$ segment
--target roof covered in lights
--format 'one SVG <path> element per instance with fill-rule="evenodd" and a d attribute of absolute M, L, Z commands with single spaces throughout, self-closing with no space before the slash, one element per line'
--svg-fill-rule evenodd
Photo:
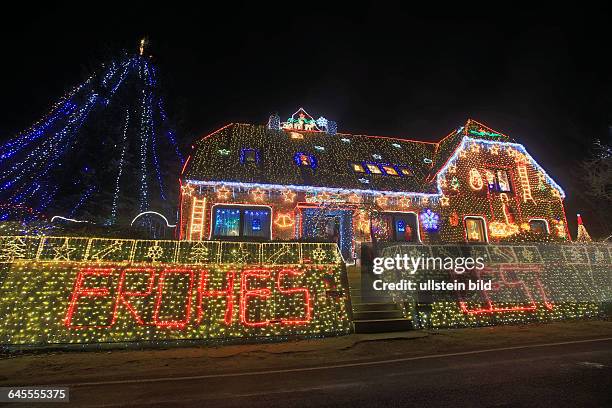
<path fill-rule="evenodd" d="M 385 192 L 404 192 L 430 194 L 438 194 L 436 176 L 461 145 L 464 137 L 505 142 L 509 141 L 508 137 L 475 121 L 471 120 L 438 142 L 425 142 L 396 137 L 372 136 L 335 133 L 335 123 L 321 118 L 315 121 L 308 115 L 303 124 L 294 119 L 273 125 L 230 124 L 197 141 L 181 176 L 183 180 L 207 182 L 241 183 L 292 186 L 308 186 L 347 190 L 371 190 Z"/>

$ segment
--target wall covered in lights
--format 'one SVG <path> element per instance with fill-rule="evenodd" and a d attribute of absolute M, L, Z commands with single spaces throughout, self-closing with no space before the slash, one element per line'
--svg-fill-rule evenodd
<path fill-rule="evenodd" d="M 381 256 L 399 256 L 454 258 L 462 257 L 483 258 L 485 267 L 482 271 L 473 271 L 466 273 L 434 269 L 417 271 L 414 275 L 402 270 L 391 270 L 384 274 L 384 282 L 398 282 L 404 279 L 418 284 L 432 282 L 430 286 L 438 282 L 462 282 L 480 280 L 493 282 L 491 290 L 444 291 L 434 290 L 390 291 L 389 295 L 404 307 L 404 313 L 414 321 L 417 328 L 450 328 L 551 321 L 569 319 L 600 317 L 604 303 L 612 301 L 612 245 L 541 244 L 522 244 L 475 246 L 461 245 L 424 245 L 394 244 L 382 249 Z"/>
<path fill-rule="evenodd" d="M 310 337 L 350 333 L 349 302 L 344 265 L 334 244 L 152 241 L 89 238 L 0 236 L 0 345 L 85 344 L 111 342 L 142 342 L 167 344 L 184 340 L 211 340 L 216 342 L 286 338 L 292 336 Z"/>
<path fill-rule="evenodd" d="M 179 238 L 189 240 L 256 238 L 262 240 L 324 240 L 338 243 L 345 261 L 355 258 L 360 243 L 374 241 L 443 242 L 569 241 L 563 204 L 564 192 L 520 144 L 513 143 L 509 137 L 472 120 L 436 143 L 396 138 L 338 133 L 335 122 L 331 133 L 327 118 L 315 119 L 301 108 L 284 123 L 277 117 L 271 117 L 267 125 L 230 124 L 197 141 L 181 175 Z"/>

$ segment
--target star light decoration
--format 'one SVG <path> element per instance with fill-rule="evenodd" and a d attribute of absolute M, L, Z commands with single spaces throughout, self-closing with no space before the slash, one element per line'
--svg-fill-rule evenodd
<path fill-rule="evenodd" d="M 63 243 L 60 247 L 53 247 L 53 252 L 54 250 L 55 255 L 53 259 L 55 261 L 64 260 L 69 261 L 70 259 L 70 255 L 78 248 L 69 246 L 69 238 L 66 238 Z"/>
<path fill-rule="evenodd" d="M 365 184 L 369 184 L 370 182 L 370 180 L 366 178 L 362 178 L 364 177 L 358 179 L 361 183 Z"/>
<path fill-rule="evenodd" d="M 402 207 L 410 207 L 412 202 L 411 198 L 408 196 L 403 196 L 398 200 L 398 204 Z"/>
<path fill-rule="evenodd" d="M 189 183 L 185 184 L 186 185 L 181 186 L 182 194 L 185 196 L 190 196 L 193 194 L 194 190 L 193 186 Z"/>
<path fill-rule="evenodd" d="M 445 196 L 441 196 L 439 200 L 442 207 L 443 206 L 448 206 L 449 204 L 449 197 Z"/>
<path fill-rule="evenodd" d="M 257 202 L 259 202 L 263 201 L 265 193 L 265 191 L 261 189 L 258 187 L 259 188 L 252 189 L 250 192 L 253 197 L 253 200 Z"/>
<path fill-rule="evenodd" d="M 384 195 L 380 195 L 376 198 L 376 202 L 380 207 L 384 207 L 388 205 L 388 197 Z"/>
<path fill-rule="evenodd" d="M 293 202 L 295 199 L 297 194 L 291 190 L 289 189 L 285 189 L 287 190 L 282 191 L 281 195 L 282 194 L 285 202 Z"/>
<path fill-rule="evenodd" d="M 318 193 L 317 198 L 318 200 L 323 202 L 327 202 L 328 201 L 332 198 L 330 194 L 326 192 L 323 192 L 319 194 Z"/>
<path fill-rule="evenodd" d="M 217 192 L 217 198 L 221 200 L 225 200 L 229 199 L 231 192 L 232 191 L 225 186 L 221 186 L 221 187 L 217 189 L 216 194 Z"/>
<path fill-rule="evenodd" d="M 347 201 L 351 203 L 357 204 L 361 202 L 361 197 L 355 193 L 351 193 L 347 198 Z"/>

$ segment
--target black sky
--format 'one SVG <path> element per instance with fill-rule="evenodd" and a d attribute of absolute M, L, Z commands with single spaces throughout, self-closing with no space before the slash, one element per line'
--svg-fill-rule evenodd
<path fill-rule="evenodd" d="M 401 8 L 385 8 L 381 2 L 348 3 L 335 7 L 327 3 L 286 2 L 274 5 L 257 2 L 243 4 L 226 2 L 226 7 L 173 11 L 168 2 L 160 9 L 150 3 L 140 3 L 132 9 L 102 4 L 91 10 L 50 6 L 7 14 L 0 28 L 2 35 L 2 92 L 0 116 L 0 139 L 6 139 L 39 118 L 57 98 L 105 59 L 128 47 L 134 49 L 142 34 L 151 38 L 151 52 L 159 66 L 170 111 L 185 146 L 198 135 L 233 121 L 263 123 L 274 110 L 284 118 L 302 105 L 312 114 L 338 121 L 340 131 L 433 140 L 439 139 L 471 117 L 522 142 L 568 193 L 568 219 L 579 209 L 588 214 L 587 203 L 577 199 L 574 165 L 594 139 L 607 139 L 612 122 L 611 37 L 608 13 L 601 7 L 553 11 L 549 8 L 512 4 L 496 10 L 449 9 L 433 4 L 433 10 L 416 10 L 410 3 Z"/>

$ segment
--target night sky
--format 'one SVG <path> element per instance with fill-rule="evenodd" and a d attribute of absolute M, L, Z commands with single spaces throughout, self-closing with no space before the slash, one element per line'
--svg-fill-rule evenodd
<path fill-rule="evenodd" d="M 2 92 L 0 116 L 0 139 L 4 140 L 32 124 L 46 112 L 51 104 L 101 63 L 126 48 L 136 50 L 139 38 L 146 34 L 151 42 L 150 52 L 160 68 L 167 104 L 182 143 L 187 147 L 194 138 L 230 122 L 264 123 L 273 111 L 285 119 L 301 105 L 316 118 L 321 115 L 338 122 L 339 132 L 384 135 L 436 141 L 472 117 L 526 145 L 527 149 L 566 191 L 568 216 L 573 231 L 574 213 L 581 211 L 589 228 L 597 231 L 597 223 L 589 217 L 591 204 L 578 197 L 579 184 L 574 167 L 594 139 L 608 140 L 612 123 L 611 36 L 608 16 L 601 7 L 560 13 L 530 7 L 503 8 L 487 12 L 462 9 L 426 10 L 383 8 L 380 3 L 348 3 L 341 8 L 304 2 L 286 2 L 279 5 L 242 5 L 235 3 L 225 9 L 186 10 L 182 13 L 164 10 L 156 12 L 152 3 L 132 10 L 111 7 L 77 14 L 74 9 L 60 9 L 50 6 L 6 15 L 2 25 Z"/>

